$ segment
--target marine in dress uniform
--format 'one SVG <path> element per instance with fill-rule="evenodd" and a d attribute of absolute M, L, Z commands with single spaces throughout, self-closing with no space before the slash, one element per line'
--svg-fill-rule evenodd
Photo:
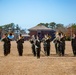
<path fill-rule="evenodd" d="M 10 41 L 12 41 L 8 38 L 8 34 L 6 33 L 2 39 L 2 40 L 4 43 L 3 48 L 4 46 L 4 54 L 6 57 L 9 53 L 10 45 Z"/>
<path fill-rule="evenodd" d="M 33 34 L 32 37 L 30 40 L 32 51 L 33 55 L 36 56 L 36 52 L 35 45 L 35 36 Z"/>
<path fill-rule="evenodd" d="M 73 37 L 71 43 L 74 56 L 76 56 L 76 33 L 72 35 L 74 36 Z"/>
<path fill-rule="evenodd" d="M 24 39 L 20 33 L 20 36 L 18 40 L 16 41 L 17 43 L 17 47 L 19 55 L 20 56 L 24 55 L 23 54 L 23 47 Z"/>
<path fill-rule="evenodd" d="M 10 40 L 11 41 L 12 41 L 12 40 L 14 37 L 14 36 L 11 32 L 8 36 L 8 37 Z M 11 42 L 9 43 L 8 52 L 10 55 L 11 43 Z"/>
<path fill-rule="evenodd" d="M 46 34 L 42 40 L 43 44 L 43 46 L 45 54 L 46 56 L 47 49 L 47 45 L 46 38 Z"/>
<path fill-rule="evenodd" d="M 47 46 L 46 44 L 47 48 L 47 51 L 46 49 L 47 56 L 50 56 L 50 48 L 51 36 L 50 38 L 49 34 L 45 35 L 47 36 L 46 39 Z"/>
<path fill-rule="evenodd" d="M 62 36 L 60 40 L 61 45 L 62 43 L 61 48 L 62 46 L 61 51 L 61 55 L 64 56 L 65 52 L 65 38 L 66 38 L 64 34 L 62 34 Z"/>
<path fill-rule="evenodd" d="M 40 58 L 40 54 L 41 48 L 41 40 L 40 42 L 39 38 L 38 36 L 35 42 L 35 46 L 37 53 L 37 58 Z"/>
<path fill-rule="evenodd" d="M 56 32 L 55 37 L 53 41 L 55 44 L 56 55 L 57 53 L 58 55 L 58 41 L 59 39 L 58 32 Z"/>
<path fill-rule="evenodd" d="M 65 46 L 65 37 L 63 33 L 61 32 L 57 35 L 59 35 L 58 46 L 58 52 L 59 56 L 64 56 Z"/>

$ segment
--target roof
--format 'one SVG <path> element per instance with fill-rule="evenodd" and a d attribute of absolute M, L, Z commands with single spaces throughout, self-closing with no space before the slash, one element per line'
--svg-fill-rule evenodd
<path fill-rule="evenodd" d="M 67 31 L 67 28 L 61 27 L 57 27 L 59 28 L 54 29 L 59 32 L 60 31 L 64 33 L 68 32 Z"/>
<path fill-rule="evenodd" d="M 22 36 L 26 37 L 30 37 L 30 35 L 26 34 L 22 34 Z"/>
<path fill-rule="evenodd" d="M 49 31 L 53 29 L 49 28 L 48 28 L 42 25 L 38 25 L 34 27 L 33 27 L 27 30 L 32 31 L 43 30 L 44 31 L 45 30 L 49 30 Z"/>

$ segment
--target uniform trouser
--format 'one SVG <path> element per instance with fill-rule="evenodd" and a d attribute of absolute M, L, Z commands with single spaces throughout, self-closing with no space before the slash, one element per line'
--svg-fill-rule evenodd
<path fill-rule="evenodd" d="M 65 54 L 64 50 L 65 51 L 63 48 L 61 52 L 62 56 L 64 56 L 64 52 Z"/>
<path fill-rule="evenodd" d="M 50 47 L 47 47 L 47 56 L 50 56 Z"/>
<path fill-rule="evenodd" d="M 40 48 L 36 48 L 37 52 L 37 58 L 40 58 Z"/>
<path fill-rule="evenodd" d="M 35 47 L 32 47 L 32 51 L 34 55 L 35 56 L 36 56 L 36 52 Z"/>
<path fill-rule="evenodd" d="M 9 44 L 8 49 L 8 55 L 10 52 L 11 44 Z"/>
<path fill-rule="evenodd" d="M 5 56 L 9 53 L 7 53 L 7 49 L 4 49 L 4 54 Z"/>
<path fill-rule="evenodd" d="M 59 55 L 60 55 L 64 56 L 65 46 L 61 44 L 58 49 L 59 49 Z"/>
<path fill-rule="evenodd" d="M 73 53 L 76 57 L 76 50 L 73 50 Z"/>
<path fill-rule="evenodd" d="M 22 56 L 23 52 L 23 49 L 18 49 L 19 56 Z"/>
<path fill-rule="evenodd" d="M 73 53 L 76 57 L 76 46 L 74 47 L 73 48 Z"/>
<path fill-rule="evenodd" d="M 8 55 L 8 45 L 4 45 L 4 54 L 5 56 Z"/>
<path fill-rule="evenodd" d="M 46 54 L 47 48 L 47 47 L 44 47 L 44 51 Z"/>
<path fill-rule="evenodd" d="M 55 44 L 56 54 L 58 54 L 58 50 L 57 43 Z"/>
<path fill-rule="evenodd" d="M 59 56 L 61 56 L 62 50 L 62 46 L 60 44 L 58 47 L 58 52 Z"/>

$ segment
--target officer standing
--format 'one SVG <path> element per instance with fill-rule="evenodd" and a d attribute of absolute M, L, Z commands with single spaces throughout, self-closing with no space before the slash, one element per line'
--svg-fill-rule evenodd
<path fill-rule="evenodd" d="M 15 42 L 17 42 L 17 47 L 19 55 L 20 56 L 24 55 L 23 54 L 23 47 L 24 39 L 20 33 L 19 39 Z"/>

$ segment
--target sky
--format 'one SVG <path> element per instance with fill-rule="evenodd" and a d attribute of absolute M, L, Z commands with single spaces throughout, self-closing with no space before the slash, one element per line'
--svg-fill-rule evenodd
<path fill-rule="evenodd" d="M 28 29 L 35 26 L 40 23 L 47 23 L 54 22 L 58 24 L 59 23 L 64 24 L 64 26 L 66 26 L 72 23 L 76 23 L 76 0 L 0 0 L 0 26 L 7 24 L 12 23 L 18 24 L 21 28 L 26 29 Z"/>

